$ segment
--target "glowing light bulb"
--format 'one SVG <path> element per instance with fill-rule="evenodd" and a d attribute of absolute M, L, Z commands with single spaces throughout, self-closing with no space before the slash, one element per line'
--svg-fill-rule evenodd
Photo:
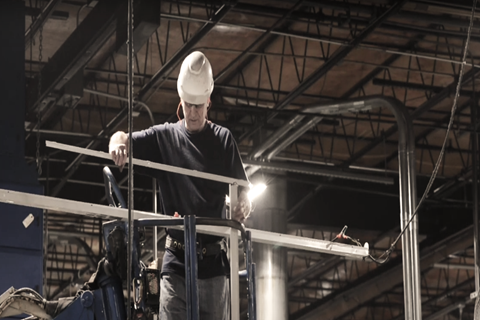
<path fill-rule="evenodd" d="M 248 192 L 248 197 L 250 201 L 254 201 L 252 200 L 254 199 L 264 192 L 267 187 L 265 184 L 261 183 L 258 184 L 254 186 L 252 185 L 250 185 L 250 189 Z"/>

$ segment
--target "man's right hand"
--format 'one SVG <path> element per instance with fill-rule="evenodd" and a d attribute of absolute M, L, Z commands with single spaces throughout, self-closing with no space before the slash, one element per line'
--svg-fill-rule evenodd
<path fill-rule="evenodd" d="M 118 131 L 111 137 L 109 145 L 109 152 L 115 164 L 119 167 L 120 171 L 122 171 L 124 166 L 127 161 L 128 157 L 128 137 L 123 131 Z"/>

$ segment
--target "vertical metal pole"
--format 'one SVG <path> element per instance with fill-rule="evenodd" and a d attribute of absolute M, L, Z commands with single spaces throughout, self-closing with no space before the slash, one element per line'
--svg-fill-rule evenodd
<path fill-rule="evenodd" d="M 477 130 L 478 122 L 478 112 L 477 108 L 478 106 L 475 95 L 475 78 L 473 78 L 473 96 L 471 110 L 471 119 L 473 131 L 471 134 L 472 152 L 472 188 L 473 210 L 474 241 L 475 273 L 475 291 L 477 294 L 477 302 L 479 298 L 480 282 L 480 255 L 479 232 L 479 215 L 478 172 L 478 144 L 479 142 Z"/>
<path fill-rule="evenodd" d="M 239 295 L 239 271 L 238 256 L 239 252 L 238 247 L 238 230 L 231 228 L 230 231 L 229 250 L 230 272 L 231 313 L 231 320 L 240 320 Z M 230 198 L 230 209 L 227 218 L 231 219 L 233 215 L 233 209 L 236 205 L 238 201 L 238 185 L 232 183 L 229 188 Z"/>
<path fill-rule="evenodd" d="M 378 107 L 388 107 L 392 112 L 396 118 L 398 129 L 398 151 L 399 173 L 400 205 L 400 220 L 402 229 L 414 214 L 416 209 L 417 203 L 415 159 L 415 143 L 411 117 L 404 105 L 398 100 L 393 98 L 381 96 L 372 96 L 367 98 L 353 99 L 343 102 L 335 102 L 334 105 L 337 110 L 342 111 L 369 105 L 373 108 Z M 404 286 L 405 310 L 405 319 L 412 320 L 421 320 L 422 316 L 421 303 L 420 276 L 420 269 L 418 243 L 417 237 L 418 231 L 418 222 L 416 216 L 402 236 L 402 251 Z M 331 107 L 331 104 L 317 106 L 319 112 L 326 107 Z M 261 292 L 262 270 L 260 268 L 259 281 L 259 289 Z M 262 313 L 260 302 L 259 305 L 259 313 Z M 315 108 L 310 108 L 310 112 L 315 112 Z M 254 252 L 258 255 L 258 249 Z M 260 265 L 260 260 L 256 260 Z"/>
<path fill-rule="evenodd" d="M 157 269 L 161 269 L 161 266 L 158 265 L 158 249 L 157 245 L 158 239 L 158 228 L 155 226 L 153 229 L 153 254 L 154 252 L 153 258 Z M 152 185 L 153 193 L 153 212 L 157 214 L 157 207 L 158 203 L 157 202 L 158 198 L 157 191 L 157 182 L 155 178 L 152 178 L 152 182 L 153 186 Z M 154 314 L 153 318 L 154 320 L 158 320 L 159 315 L 158 314 Z M 159 279 L 159 283 L 158 284 L 160 289 L 160 283 L 161 279 Z"/>
<path fill-rule="evenodd" d="M 133 0 L 128 0 L 128 18 L 127 16 L 128 24 L 127 33 L 128 41 L 127 64 L 127 77 L 128 105 L 128 119 L 129 145 L 128 156 L 129 160 L 128 167 L 128 224 L 127 269 L 127 320 L 132 320 L 131 308 L 130 303 L 131 305 L 132 264 L 133 242 L 133 210 L 134 206 L 133 187 L 133 145 L 132 141 L 133 123 L 133 90 L 134 82 L 133 65 L 134 61 L 133 42 Z"/>
<path fill-rule="evenodd" d="M 285 248 L 280 247 L 273 245 L 258 243 L 254 243 L 254 249 L 253 256 L 255 259 L 257 268 L 256 287 L 258 294 L 256 295 L 257 319 L 265 319 L 288 320 L 287 267 L 287 254 Z M 253 227 L 257 229 L 262 230 L 280 233 L 286 233 L 287 229 L 287 214 L 286 205 L 287 185 L 285 180 L 277 180 L 269 184 L 268 188 L 262 195 L 262 201 L 256 204 L 255 215 L 253 218 Z"/>
<path fill-rule="evenodd" d="M 256 265 L 254 262 L 252 265 L 252 284 L 253 292 L 252 290 L 253 304 L 253 308 L 252 312 L 253 318 L 252 316 L 251 320 L 256 320 L 257 318 L 257 312 L 256 303 L 257 299 L 256 288 L 256 276 L 257 272 L 256 269 Z"/>
<path fill-rule="evenodd" d="M 238 245 L 238 230 L 231 228 L 230 231 L 230 271 L 231 305 L 231 320 L 240 320 L 239 295 L 239 271 L 238 256 L 239 252 Z"/>
<path fill-rule="evenodd" d="M 157 186 L 156 179 L 154 178 L 152 179 L 153 199 L 153 213 L 157 214 Z M 153 232 L 154 233 L 153 238 L 154 236 L 153 243 L 153 248 L 154 256 L 153 256 L 155 263 L 157 263 L 158 255 L 157 240 L 158 242 L 157 228 L 155 225 Z"/>
<path fill-rule="evenodd" d="M 415 213 L 417 200 L 415 158 L 415 145 L 413 137 L 412 121 L 405 107 L 397 99 L 383 99 L 394 114 L 397 121 L 399 136 L 398 156 L 399 166 L 399 178 L 401 221 L 401 229 L 405 226 Z M 418 220 L 415 215 L 402 237 L 402 253 L 404 284 L 405 314 L 405 319 L 417 320 L 421 320 L 422 316 L 421 305 L 420 268 L 418 245 Z"/>
<path fill-rule="evenodd" d="M 246 230 L 246 241 L 245 245 L 246 253 L 246 262 L 247 274 L 248 288 L 247 286 L 248 294 L 248 320 L 256 320 L 255 307 L 255 286 L 254 273 L 253 268 L 254 270 L 254 265 L 252 259 L 252 247 L 251 232 Z"/>
<path fill-rule="evenodd" d="M 199 319 L 198 289 L 197 284 L 198 271 L 197 270 L 197 259 L 196 236 L 196 216 L 188 215 L 184 217 L 184 220 L 185 263 L 186 293 L 187 320 L 195 320 Z"/>
<path fill-rule="evenodd" d="M 227 213 L 227 219 L 232 219 L 233 211 L 233 209 L 236 205 L 238 201 L 238 185 L 234 184 L 230 184 L 229 187 L 230 206 L 230 210 Z"/>

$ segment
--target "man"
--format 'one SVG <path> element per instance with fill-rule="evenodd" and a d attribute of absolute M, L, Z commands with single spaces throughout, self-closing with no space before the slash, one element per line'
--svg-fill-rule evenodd
<path fill-rule="evenodd" d="M 200 52 L 193 52 L 183 61 L 177 83 L 177 88 L 180 98 L 177 115 L 182 108 L 184 119 L 177 122 L 154 126 L 146 130 L 132 133 L 134 159 L 136 158 L 239 179 L 247 179 L 236 143 L 230 131 L 207 120 L 207 114 L 214 85 L 211 66 L 207 58 Z M 225 196 L 228 192 L 228 184 L 178 174 L 141 168 L 136 168 L 137 172 L 154 176 L 159 184 L 163 213 L 170 215 L 191 215 L 220 218 L 225 215 Z M 199 234 L 197 238 L 203 253 L 198 260 L 198 280 L 200 315 L 200 319 L 229 319 L 229 300 L 228 279 L 229 267 L 224 248 L 224 239 L 219 237 Z M 186 313 L 185 296 L 185 279 L 183 241 L 183 232 L 176 230 L 168 230 L 165 255 L 163 259 L 160 306 L 160 319 L 176 320 L 185 319 Z M 128 145 L 128 135 L 123 132 L 117 132 L 111 137 L 109 151 L 116 165 L 121 168 L 126 164 Z M 250 212 L 250 203 L 245 190 L 239 188 L 238 203 L 231 213 L 235 220 L 243 222 Z"/>

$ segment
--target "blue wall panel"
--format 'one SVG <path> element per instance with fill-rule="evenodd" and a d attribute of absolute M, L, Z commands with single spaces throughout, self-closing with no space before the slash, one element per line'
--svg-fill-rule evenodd
<path fill-rule="evenodd" d="M 0 268 L 2 275 L 1 279 L 2 283 L 0 284 L 2 293 L 10 287 L 12 286 L 16 289 L 26 287 L 31 288 L 40 293 L 42 292 L 42 283 L 38 281 L 43 278 L 42 251 L 22 250 L 12 250 L 9 252 L 8 248 L 0 247 L 0 261 L 2 266 Z"/>
<path fill-rule="evenodd" d="M 39 194 L 43 194 L 43 188 L 39 185 L 35 168 L 26 164 L 24 148 L 25 140 L 25 14 L 25 6 L 24 1 L 12 0 L 0 0 L 0 42 L 2 46 L 0 53 L 0 114 L 0 188 Z M 43 210 L 4 204 L 0 204 L 0 294 L 13 285 L 15 288 L 28 287 L 36 290 L 42 295 L 43 273 Z M 36 218 L 29 227 L 25 228 L 22 222 L 31 212 Z"/>
<path fill-rule="evenodd" d="M 43 211 L 39 209 L 7 204 L 0 204 L 0 247 L 12 248 L 16 248 L 41 251 L 43 250 Z M 8 183 L 4 183 L 0 182 L 0 188 L 37 194 L 42 194 L 42 188 L 38 186 L 19 185 Z M 24 228 L 23 221 L 31 212 L 35 218 L 28 228 Z"/>

